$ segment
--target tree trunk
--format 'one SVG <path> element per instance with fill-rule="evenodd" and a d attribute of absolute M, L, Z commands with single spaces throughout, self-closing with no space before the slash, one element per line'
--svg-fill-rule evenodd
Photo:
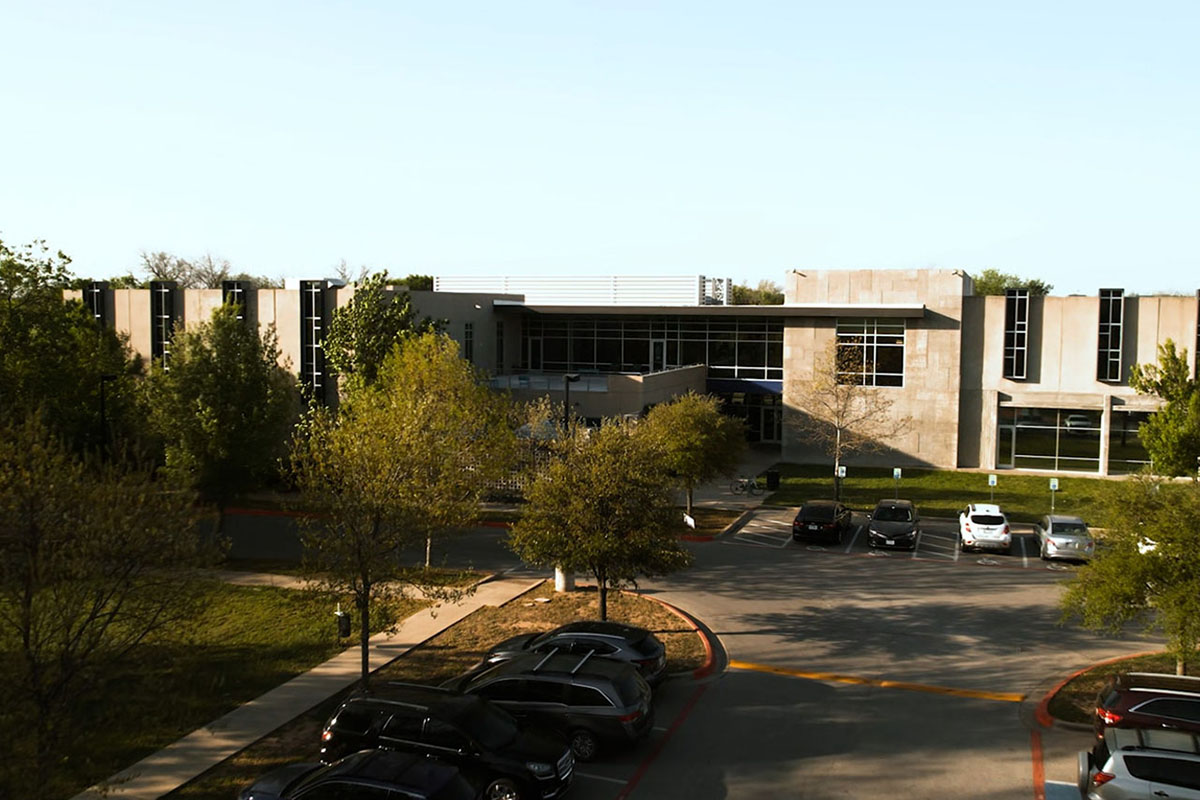
<path fill-rule="evenodd" d="M 686 507 L 688 516 L 692 516 L 693 506 L 693 486 L 689 483 L 686 493 Z"/>
<path fill-rule="evenodd" d="M 369 610 L 370 584 L 364 581 L 364 588 L 356 603 L 360 613 L 360 637 L 361 659 L 361 687 L 365 692 L 369 687 L 369 645 L 370 633 Z"/>
<path fill-rule="evenodd" d="M 1183 676 L 1187 674 L 1186 667 L 1186 660 L 1182 655 L 1178 655 L 1176 661 L 1176 675 Z"/>
<path fill-rule="evenodd" d="M 607 621 L 607 588 L 606 571 L 600 568 L 596 575 L 598 583 L 600 617 L 601 621 Z"/>
<path fill-rule="evenodd" d="M 431 554 L 432 534 L 426 536 L 425 559 L 425 568 L 426 570 L 430 569 L 431 563 Z"/>

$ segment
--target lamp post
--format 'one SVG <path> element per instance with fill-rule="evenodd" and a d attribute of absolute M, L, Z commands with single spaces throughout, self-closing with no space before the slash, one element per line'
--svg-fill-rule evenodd
<path fill-rule="evenodd" d="M 563 408 L 563 413 L 564 435 L 570 434 L 570 412 L 569 389 L 571 383 L 577 382 L 581 379 L 581 375 L 577 373 L 563 373 L 563 380 L 564 395 Z"/>
<path fill-rule="evenodd" d="M 107 460 L 108 438 L 106 412 L 106 383 L 116 380 L 118 376 L 114 374 L 102 374 L 99 376 L 100 384 L 100 422 L 101 460 Z"/>

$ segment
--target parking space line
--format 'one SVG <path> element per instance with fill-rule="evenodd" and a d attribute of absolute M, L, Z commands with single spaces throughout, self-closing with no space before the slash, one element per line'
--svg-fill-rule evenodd
<path fill-rule="evenodd" d="M 918 556 L 922 539 L 922 532 L 918 531 L 915 538 L 912 553 L 910 558 L 915 560 Z"/>
<path fill-rule="evenodd" d="M 856 526 L 854 534 L 851 539 L 849 543 L 846 547 L 844 551 L 846 553 L 850 553 L 861 531 L 863 526 L 859 525 L 860 526 Z"/>
<path fill-rule="evenodd" d="M 730 668 L 769 673 L 812 680 L 826 681 L 930 693 L 1014 703 L 1022 702 L 1025 698 L 1025 694 L 995 692 L 954 688 L 833 673 L 821 672 L 810 672 L 747 662 L 732 660 L 728 663 Z"/>
<path fill-rule="evenodd" d="M 1028 569 L 1029 566 L 1029 558 L 1026 537 L 1020 538 L 1022 554 L 1023 566 Z"/>
<path fill-rule="evenodd" d="M 576 769 L 573 774 L 577 777 L 581 777 L 596 780 L 605 781 L 622 785 L 626 785 L 627 781 L 623 779 L 583 772 Z"/>

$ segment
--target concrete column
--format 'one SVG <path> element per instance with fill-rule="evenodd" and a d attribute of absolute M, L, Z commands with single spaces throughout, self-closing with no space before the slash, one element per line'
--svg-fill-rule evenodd
<path fill-rule="evenodd" d="M 560 567 L 555 566 L 555 592 L 562 592 L 573 591 L 575 588 L 575 581 L 573 572 L 565 571 Z"/>
<path fill-rule="evenodd" d="M 1113 414 L 1113 396 L 1109 394 L 1104 396 L 1104 403 L 1100 428 L 1100 445 L 1099 450 L 1100 468 L 1099 475 L 1106 476 L 1110 473 L 1108 468 L 1110 433 Z"/>

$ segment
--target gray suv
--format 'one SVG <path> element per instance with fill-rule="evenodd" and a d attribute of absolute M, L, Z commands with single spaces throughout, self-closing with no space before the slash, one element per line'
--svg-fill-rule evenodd
<path fill-rule="evenodd" d="M 647 735 L 653 724 L 652 692 L 649 685 L 632 664 L 587 654 L 581 655 L 552 653 L 520 655 L 496 664 L 486 664 L 446 683 L 444 687 L 486 698 L 518 718 L 564 732 L 577 760 L 589 761 L 596 757 L 602 746 L 633 743 Z"/>
<path fill-rule="evenodd" d="M 1200 741 L 1195 733 L 1161 728 L 1149 729 L 1108 728 L 1092 750 L 1079 752 L 1077 784 L 1082 800 L 1159 800 L 1163 798 L 1177 798 L 1181 800 L 1200 800 Z"/>

